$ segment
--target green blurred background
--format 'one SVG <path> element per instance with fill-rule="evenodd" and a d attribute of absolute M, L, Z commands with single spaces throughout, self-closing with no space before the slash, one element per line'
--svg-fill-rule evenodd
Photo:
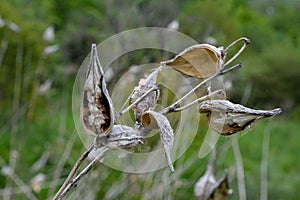
<path fill-rule="evenodd" d="M 260 177 L 262 164 L 267 150 L 268 176 L 268 195 L 270 199 L 299 199 L 300 172 L 299 147 L 300 91 L 299 87 L 300 69 L 300 2 L 296 0 L 277 1 L 273 0 L 188 0 L 184 1 L 176 0 L 140 0 L 132 1 L 110 0 L 82 0 L 64 1 L 56 0 L 32 1 L 12 0 L 0 2 L 0 164 L 1 168 L 0 181 L 0 199 L 46 199 L 51 197 L 58 188 L 83 150 L 83 146 L 76 133 L 72 115 L 72 90 L 77 71 L 80 65 L 88 54 L 92 43 L 99 43 L 109 37 L 122 31 L 145 26 L 166 27 L 174 20 L 179 23 L 179 31 L 195 39 L 200 43 L 211 43 L 217 46 L 226 46 L 239 37 L 244 36 L 251 39 L 251 44 L 237 60 L 243 63 L 243 68 L 225 76 L 229 86 L 227 92 L 230 99 L 235 102 L 241 102 L 246 93 L 251 94 L 244 105 L 257 108 L 269 109 L 281 106 L 284 111 L 282 115 L 273 119 L 260 122 L 245 135 L 232 136 L 238 139 L 244 164 L 247 195 L 248 199 L 259 199 L 261 195 Z M 175 162 L 176 173 L 170 176 L 168 169 L 141 175 L 123 173 L 100 165 L 87 176 L 72 193 L 70 198 L 101 199 L 193 199 L 193 187 L 197 180 L 204 172 L 208 158 L 199 159 L 197 155 L 206 130 L 204 127 L 198 131 L 195 141 L 182 158 Z M 231 146 L 231 140 L 227 138 L 220 138 L 217 144 L 224 149 L 217 159 L 216 172 L 217 177 L 221 176 L 225 168 L 229 168 L 231 185 L 234 191 L 229 199 L 239 199 L 238 194 L 235 159 Z M 117 74 L 122 74 L 133 64 L 141 64 L 149 62 L 159 62 L 163 57 L 162 52 L 139 52 L 121 59 L 115 64 L 120 66 Z M 118 80 L 118 76 L 114 76 L 107 85 L 112 85 Z M 266 141 L 268 148 L 262 149 Z"/>

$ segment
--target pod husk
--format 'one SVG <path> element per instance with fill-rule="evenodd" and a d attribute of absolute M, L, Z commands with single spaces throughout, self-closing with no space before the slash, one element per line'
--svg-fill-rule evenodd
<path fill-rule="evenodd" d="M 198 78 L 206 78 L 211 76 L 219 71 L 224 61 L 225 56 L 222 47 L 218 48 L 214 46 L 207 44 L 200 44 L 189 47 L 174 57 L 175 58 L 160 63 L 163 65 L 165 65 L 177 70 L 186 75 Z"/>
<path fill-rule="evenodd" d="M 106 85 L 104 74 L 103 70 L 98 58 L 97 49 L 94 43 L 91 50 L 91 57 L 87 72 L 86 79 L 83 90 L 83 95 L 81 107 L 81 117 L 84 127 L 89 134 L 96 136 L 105 136 L 109 134 L 111 130 L 114 123 L 114 111 L 112 101 L 107 90 Z"/>
<path fill-rule="evenodd" d="M 159 113 L 152 111 L 148 111 L 142 114 L 141 121 L 144 127 L 150 129 L 154 129 L 159 128 L 160 130 L 160 136 L 167 161 L 171 172 L 174 172 L 174 169 L 171 158 L 171 150 L 173 146 L 174 140 L 174 135 L 173 130 L 167 118 L 163 115 Z"/>
<path fill-rule="evenodd" d="M 223 135 L 231 135 L 235 133 L 240 132 L 248 128 L 257 121 L 261 119 L 274 116 L 281 113 L 282 109 L 278 108 L 271 110 L 259 110 L 248 108 L 239 104 L 234 104 L 227 100 L 208 100 L 200 103 L 198 108 L 200 113 L 207 113 L 207 122 L 210 128 L 219 133 Z"/>

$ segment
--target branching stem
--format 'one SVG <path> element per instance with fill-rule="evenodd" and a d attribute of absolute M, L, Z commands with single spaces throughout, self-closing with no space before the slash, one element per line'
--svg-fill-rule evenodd
<path fill-rule="evenodd" d="M 193 101 L 188 104 L 181 107 L 177 108 L 174 109 L 173 112 L 177 112 L 182 111 L 194 105 L 195 104 L 208 99 L 211 98 L 216 95 L 220 93 L 223 90 L 217 90 L 207 95 L 201 97 Z"/>
<path fill-rule="evenodd" d="M 217 72 L 217 73 L 210 77 L 204 80 L 200 83 L 178 100 L 169 106 L 159 112 L 164 115 L 174 111 L 179 105 L 185 101 L 194 94 L 195 91 L 203 87 L 208 83 L 217 77 L 218 77 L 232 71 L 241 67 L 243 66 L 241 64 L 237 64 L 227 69 L 221 70 Z"/>
<path fill-rule="evenodd" d="M 245 42 L 244 43 L 243 45 L 237 53 L 224 64 L 223 65 L 222 67 L 224 67 L 231 63 L 234 60 L 244 51 L 248 44 L 250 44 L 250 40 L 248 38 L 242 37 L 238 39 L 233 42 L 227 47 L 226 47 L 224 51 L 225 51 L 226 54 L 230 48 L 236 44 L 241 41 Z"/>
<path fill-rule="evenodd" d="M 116 119 L 120 118 L 121 116 L 127 112 L 134 106 L 146 97 L 150 92 L 155 91 L 159 93 L 159 91 L 157 87 L 153 87 L 150 89 L 142 95 L 131 104 L 126 108 L 122 110 L 118 113 L 118 116 L 116 116 Z M 157 96 L 159 96 L 158 94 Z"/>
<path fill-rule="evenodd" d="M 62 199 L 60 198 L 61 194 L 70 182 L 72 178 L 78 169 L 79 167 L 82 163 L 88 156 L 90 152 L 91 152 L 94 147 L 93 143 L 89 148 L 85 150 L 78 160 L 75 164 L 68 176 L 65 180 L 63 184 L 59 190 L 53 198 L 53 200 Z"/>
<path fill-rule="evenodd" d="M 86 175 L 98 162 L 100 160 L 105 156 L 108 150 L 108 148 L 104 147 L 103 151 L 96 156 L 79 174 L 73 179 L 69 181 L 69 182 L 66 186 L 62 191 L 61 194 L 58 195 L 57 199 L 59 200 L 63 198 L 71 189 L 77 185 L 78 181 Z"/>

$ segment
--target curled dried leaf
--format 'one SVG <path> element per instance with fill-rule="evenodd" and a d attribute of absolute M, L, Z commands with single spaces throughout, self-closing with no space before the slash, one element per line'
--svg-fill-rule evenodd
<path fill-rule="evenodd" d="M 143 143 L 143 137 L 141 136 L 139 131 L 131 127 L 123 125 L 114 125 L 109 135 L 104 137 L 100 137 L 96 138 L 98 146 L 105 146 L 109 148 L 115 149 L 116 148 L 130 148 Z"/>
<path fill-rule="evenodd" d="M 147 95 L 138 102 L 136 104 L 133 108 L 136 121 L 139 123 L 141 122 L 141 116 L 145 111 L 152 110 L 155 106 L 157 102 L 159 96 L 158 87 L 156 82 L 159 69 L 156 69 L 144 79 L 141 79 L 138 86 L 134 88 L 134 91 L 131 97 L 131 101 L 133 102 L 144 95 L 144 94 L 148 93 Z"/>
<path fill-rule="evenodd" d="M 171 158 L 171 150 L 173 146 L 174 140 L 174 135 L 173 130 L 168 119 L 165 116 L 153 111 L 148 111 L 142 114 L 141 121 L 144 127 L 152 129 L 157 128 L 161 129 L 160 130 L 160 136 L 165 153 L 169 167 L 172 173 L 173 171 L 174 173 L 174 169 Z"/>
<path fill-rule="evenodd" d="M 99 61 L 96 45 L 93 43 L 91 51 L 91 57 L 87 72 L 86 79 L 83 90 L 83 97 L 81 107 L 81 118 L 84 126 L 88 133 L 97 136 L 101 136 L 108 135 L 111 130 L 114 123 L 114 111 L 112 102 L 106 87 L 106 81 L 105 83 L 104 73 Z"/>
<path fill-rule="evenodd" d="M 249 127 L 258 120 L 263 118 L 270 117 L 274 116 L 281 113 L 283 111 L 279 108 L 272 110 L 257 110 L 245 107 L 239 104 L 234 104 L 227 100 L 208 100 L 200 103 L 199 108 L 199 113 L 207 113 L 207 122 L 210 128 L 219 133 L 223 135 L 230 135 L 240 131 L 244 130 Z"/>
<path fill-rule="evenodd" d="M 198 78 L 206 78 L 211 76 L 221 69 L 220 68 L 224 62 L 225 55 L 222 47 L 217 48 L 217 47 L 207 44 L 197 44 L 199 45 L 194 45 L 186 49 L 174 57 L 173 59 L 162 62 L 160 64 L 171 67 L 187 75 Z"/>

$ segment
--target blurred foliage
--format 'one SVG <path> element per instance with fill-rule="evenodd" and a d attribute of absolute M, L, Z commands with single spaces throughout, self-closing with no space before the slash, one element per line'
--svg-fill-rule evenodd
<path fill-rule="evenodd" d="M 300 90 L 298 89 L 300 69 L 300 5 L 300 1 L 238 0 L 192 0 L 182 1 L 178 0 L 154 1 L 141 0 L 133 1 L 109 0 L 77 0 L 69 1 L 51 0 L 37 1 L 8 0 L 0 2 L 0 129 L 0 167 L 12 164 L 10 153 L 15 149 L 19 153 L 15 172 L 27 185 L 38 172 L 46 174 L 46 182 L 43 189 L 35 194 L 41 199 L 45 199 L 55 192 L 61 181 L 60 177 L 65 177 L 83 148 L 82 144 L 76 136 L 72 115 L 71 100 L 72 89 L 77 70 L 89 51 L 91 43 L 98 43 L 115 34 L 129 29 L 147 26 L 167 27 L 172 20 L 179 20 L 179 31 L 192 37 L 200 43 L 211 43 L 218 46 L 222 45 L 226 46 L 239 37 L 244 36 L 251 39 L 251 44 L 236 62 L 242 62 L 245 67 L 225 76 L 227 80 L 232 82 L 232 87 L 227 89 L 228 95 L 234 102 L 240 102 L 247 88 L 251 94 L 247 104 L 260 108 L 273 108 L 280 105 L 284 108 L 287 119 L 271 125 L 272 134 L 270 147 L 269 188 L 270 199 L 295 199 L 299 198 L 295 185 L 299 185 L 299 160 L 295 153 L 299 147 L 299 140 L 296 132 L 299 128 L 299 123 L 287 120 L 300 120 Z M 185 155 L 175 163 L 178 173 L 173 175 L 163 170 L 153 173 L 143 175 L 125 174 L 100 165 L 86 180 L 93 183 L 88 191 L 85 184 L 79 185 L 72 195 L 86 197 L 92 190 L 95 194 L 94 199 L 111 195 L 116 198 L 124 197 L 139 199 L 144 191 L 146 197 L 166 198 L 171 196 L 177 199 L 191 199 L 193 195 L 193 186 L 205 169 L 206 159 L 200 161 L 197 156 L 205 131 L 201 129 L 191 147 Z M 261 142 L 249 142 L 250 135 L 252 141 L 261 141 L 266 122 L 259 125 L 248 135 L 241 138 L 241 150 L 244 155 L 248 199 L 257 199 L 259 188 L 258 179 L 260 171 Z M 112 64 L 116 70 L 116 74 L 122 74 L 130 65 L 161 61 L 163 51 L 142 50 L 123 56 Z M 225 167 L 234 166 L 234 158 L 230 149 L 223 153 L 217 164 L 218 169 L 217 174 L 221 175 Z M 32 166 L 46 150 L 51 151 L 45 167 L 37 171 L 32 170 Z M 5 188 L 15 184 L 12 180 L 0 174 L 0 188 Z M 49 26 L 54 26 L 55 38 L 51 41 L 44 38 L 45 31 Z M 235 174 L 231 173 L 231 183 L 234 189 L 233 199 L 238 199 Z M 59 50 L 49 53 L 45 50 L 58 44 Z M 228 144 L 227 139 L 220 139 L 220 144 Z M 21 194 L 16 194 L 14 199 L 23 199 Z M 117 75 L 111 82 L 115 83 L 118 79 Z M 234 53 L 234 48 L 228 56 Z M 120 192 L 116 194 L 114 188 Z"/>

